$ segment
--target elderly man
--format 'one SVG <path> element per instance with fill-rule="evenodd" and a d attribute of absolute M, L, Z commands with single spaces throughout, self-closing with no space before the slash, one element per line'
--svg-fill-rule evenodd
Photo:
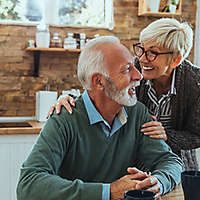
<path fill-rule="evenodd" d="M 140 130 L 142 125 L 152 120 L 147 110 L 142 104 L 138 102 L 135 93 L 135 87 L 142 77 L 138 70 L 133 66 L 134 60 L 130 53 L 120 42 L 117 38 L 111 36 L 95 38 L 88 43 L 80 56 L 78 66 L 78 77 L 85 90 L 82 96 L 76 100 L 76 107 L 73 108 L 73 114 L 69 114 L 64 108 L 59 116 L 55 114 L 50 117 L 43 128 L 37 141 L 27 160 L 23 164 L 17 190 L 17 196 L 18 200 L 36 200 L 40 199 L 57 200 L 91 200 L 112 200 L 122 198 L 124 191 L 131 189 L 147 189 L 159 193 L 166 193 L 175 187 L 180 181 L 180 174 L 182 170 L 182 161 L 174 154 L 163 140 L 156 140 L 144 135 Z M 152 172 L 151 176 L 133 167 L 138 156 Z"/>

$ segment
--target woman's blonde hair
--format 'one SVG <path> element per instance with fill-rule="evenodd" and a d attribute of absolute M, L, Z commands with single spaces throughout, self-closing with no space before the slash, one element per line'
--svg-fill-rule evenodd
<path fill-rule="evenodd" d="M 193 45 L 193 32 L 191 28 L 188 23 L 184 22 L 185 23 L 181 23 L 175 19 L 169 18 L 162 18 L 153 22 L 141 31 L 140 36 L 140 42 L 152 42 L 156 43 L 159 47 L 167 49 L 173 52 L 173 54 L 170 59 L 169 62 L 174 58 L 179 55 L 183 56 L 182 57 L 182 61 L 188 56 Z"/>

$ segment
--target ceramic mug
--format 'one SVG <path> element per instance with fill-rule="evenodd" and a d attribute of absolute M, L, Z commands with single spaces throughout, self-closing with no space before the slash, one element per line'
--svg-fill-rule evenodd
<path fill-rule="evenodd" d="M 200 171 L 185 171 L 181 173 L 181 178 L 182 186 L 184 194 L 185 200 L 199 200 L 200 198 Z"/>
<path fill-rule="evenodd" d="M 129 190 L 124 193 L 124 199 L 122 200 L 155 200 L 157 196 L 156 193 L 146 190 Z"/>

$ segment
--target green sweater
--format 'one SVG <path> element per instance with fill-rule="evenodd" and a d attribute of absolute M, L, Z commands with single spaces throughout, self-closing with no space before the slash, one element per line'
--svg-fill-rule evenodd
<path fill-rule="evenodd" d="M 73 110 L 73 114 L 70 115 L 64 108 L 59 116 L 55 114 L 47 121 L 40 134 L 40 135 L 29 156 L 22 166 L 19 183 L 17 189 L 17 199 L 22 200 L 102 200 L 102 183 L 110 183 L 127 174 L 127 167 L 134 167 L 135 159 L 138 155 L 145 164 L 159 180 L 163 186 L 164 192 L 167 192 L 180 182 L 180 174 L 182 170 L 182 164 L 180 159 L 174 154 L 171 151 L 164 141 L 151 138 L 140 132 L 141 126 L 146 122 L 151 120 L 147 110 L 139 101 L 135 106 L 125 108 L 128 115 L 127 123 L 113 135 L 107 138 L 99 123 L 90 125 L 87 113 L 81 96 L 76 102 L 76 106 Z"/>

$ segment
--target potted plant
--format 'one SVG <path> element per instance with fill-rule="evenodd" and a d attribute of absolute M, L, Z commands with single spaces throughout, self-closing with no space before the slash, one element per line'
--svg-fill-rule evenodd
<path fill-rule="evenodd" d="M 167 5 L 163 8 L 162 12 L 165 12 L 176 13 L 177 5 L 178 7 L 179 0 L 168 0 L 168 1 Z"/>

